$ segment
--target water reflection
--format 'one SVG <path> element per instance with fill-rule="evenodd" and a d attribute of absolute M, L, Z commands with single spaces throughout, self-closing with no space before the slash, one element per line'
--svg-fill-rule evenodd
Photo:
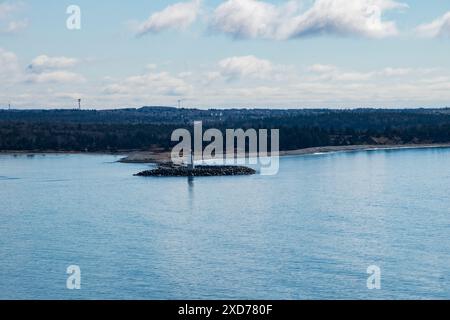
<path fill-rule="evenodd" d="M 187 179 L 188 183 L 188 190 L 189 206 L 192 212 L 193 209 L 194 193 L 194 179 L 196 179 L 192 176 L 189 176 Z"/>

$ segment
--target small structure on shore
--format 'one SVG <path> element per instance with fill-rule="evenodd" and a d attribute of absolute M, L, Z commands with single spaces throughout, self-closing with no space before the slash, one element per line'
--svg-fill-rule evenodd
<path fill-rule="evenodd" d="M 195 170 L 195 164 L 194 155 L 193 151 L 191 151 L 190 156 L 190 160 L 187 167 L 188 167 L 188 169 L 192 171 Z"/>

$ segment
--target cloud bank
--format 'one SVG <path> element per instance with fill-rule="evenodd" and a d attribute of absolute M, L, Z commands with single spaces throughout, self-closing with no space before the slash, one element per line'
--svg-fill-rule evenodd
<path fill-rule="evenodd" d="M 156 96 L 180 96 L 188 94 L 191 89 L 190 85 L 180 78 L 172 75 L 166 72 L 151 71 L 145 74 L 127 77 L 126 79 L 109 84 L 103 88 L 102 92 L 107 95 L 128 97 L 135 96 L 143 96 L 147 97 Z"/>
<path fill-rule="evenodd" d="M 298 1 L 290 1 L 282 5 L 275 5 L 267 2 L 255 0 L 229 0 L 215 8 L 211 21 L 211 25 L 214 30 L 242 39 L 255 38 L 283 40 L 322 34 L 345 36 L 353 35 L 371 38 L 382 38 L 397 35 L 398 31 L 395 21 L 383 20 L 382 15 L 388 11 L 408 8 L 406 4 L 391 0 L 316 0 L 309 9 L 303 11 Z"/>

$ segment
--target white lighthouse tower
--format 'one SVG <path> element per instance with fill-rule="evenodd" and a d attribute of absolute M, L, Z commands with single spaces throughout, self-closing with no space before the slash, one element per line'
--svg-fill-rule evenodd
<path fill-rule="evenodd" d="M 189 158 L 188 169 L 192 171 L 193 170 L 195 170 L 195 163 L 194 156 L 194 152 L 191 150 Z"/>

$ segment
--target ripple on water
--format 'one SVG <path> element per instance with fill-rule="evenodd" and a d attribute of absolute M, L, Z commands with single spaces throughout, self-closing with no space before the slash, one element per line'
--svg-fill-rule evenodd
<path fill-rule="evenodd" d="M 4 181 L 5 180 L 20 180 L 20 178 L 10 177 L 4 176 L 0 176 L 0 180 Z"/>

